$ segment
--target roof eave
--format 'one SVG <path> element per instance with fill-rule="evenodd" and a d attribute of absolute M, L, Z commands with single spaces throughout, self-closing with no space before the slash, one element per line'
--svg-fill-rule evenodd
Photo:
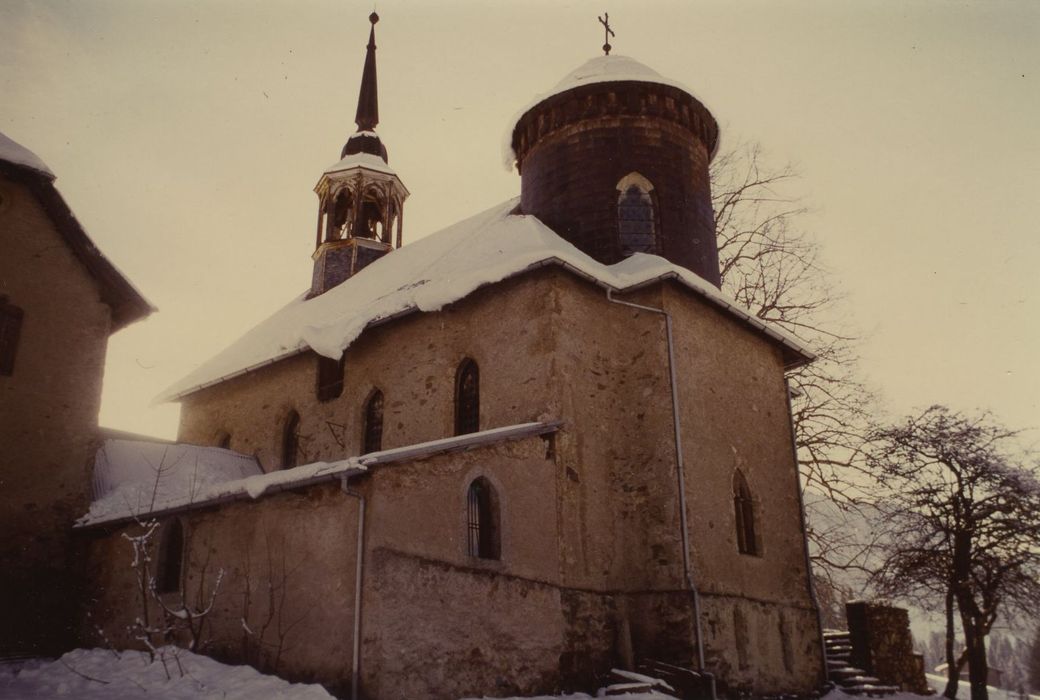
<path fill-rule="evenodd" d="M 101 288 L 101 298 L 112 311 L 111 333 L 147 316 L 157 310 L 111 262 L 107 259 L 90 238 L 48 175 L 34 170 L 20 167 L 7 163 L 0 163 L 0 172 L 26 186 L 38 200 L 60 234 L 66 241 L 73 252 L 98 282 Z"/>
<path fill-rule="evenodd" d="M 604 289 L 617 293 L 629 293 L 656 284 L 671 281 L 696 294 L 733 315 L 772 341 L 780 345 L 784 354 L 784 370 L 790 370 L 805 365 L 816 359 L 816 354 L 778 332 L 767 323 L 737 306 L 686 282 L 674 271 L 663 273 L 652 278 L 623 287 L 611 285 L 558 257 L 552 256 L 530 264 L 496 281 L 480 285 L 477 289 L 490 286 L 549 265 L 556 265 L 581 278 Z M 301 346 L 287 352 L 168 396 L 159 396 L 155 402 L 175 402 L 197 392 L 251 372 L 274 363 L 310 351 L 309 347 Z M 362 332 L 371 328 L 419 311 L 418 307 L 412 305 L 389 315 L 373 319 L 366 324 Z"/>

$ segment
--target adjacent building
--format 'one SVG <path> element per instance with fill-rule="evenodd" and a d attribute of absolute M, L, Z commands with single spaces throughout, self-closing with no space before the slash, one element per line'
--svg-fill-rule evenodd
<path fill-rule="evenodd" d="M 71 526 L 89 505 L 91 464 L 100 442 L 97 422 L 107 342 L 112 333 L 147 315 L 154 309 L 94 245 L 54 185 L 55 174 L 30 151 L 0 133 L 0 437 L 0 572 L 0 598 L 5 602 L 0 634 L 0 653 L 44 653 L 71 643 L 77 623 L 79 593 L 83 588 L 79 556 L 71 540 Z"/>

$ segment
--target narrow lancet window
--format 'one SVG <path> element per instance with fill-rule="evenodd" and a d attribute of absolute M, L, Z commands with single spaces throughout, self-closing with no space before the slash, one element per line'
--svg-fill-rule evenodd
<path fill-rule="evenodd" d="M 163 528 L 160 538 L 155 579 L 155 591 L 159 593 L 169 593 L 178 591 L 181 587 L 182 566 L 184 554 L 184 543 L 183 530 L 180 520 L 174 519 Z"/>
<path fill-rule="evenodd" d="M 479 477 L 470 484 L 467 497 L 468 521 L 468 553 L 475 558 L 496 560 L 500 558 L 499 516 L 497 497 L 490 483 L 483 477 Z"/>
<path fill-rule="evenodd" d="M 293 409 L 287 416 L 283 427 L 282 442 L 281 469 L 288 469 L 297 466 L 298 462 L 299 442 L 299 424 L 300 418 L 297 412 Z"/>
<path fill-rule="evenodd" d="M 383 393 L 377 389 L 372 392 L 365 405 L 364 412 L 363 447 L 363 454 L 380 451 L 382 447 L 383 421 Z"/>
<path fill-rule="evenodd" d="M 735 518 L 738 550 L 740 553 L 754 555 L 759 553 L 756 533 L 754 507 L 751 492 L 744 476 L 739 470 L 735 473 L 733 486 Z"/>
<path fill-rule="evenodd" d="M 617 186 L 619 192 L 618 203 L 618 222 L 619 242 L 622 255 L 626 257 L 638 252 L 653 254 L 657 252 L 656 221 L 656 213 L 652 194 L 653 186 L 648 180 L 637 173 L 631 173 L 620 181 Z"/>
<path fill-rule="evenodd" d="M 479 371 L 476 363 L 472 359 L 466 358 L 457 369 L 455 400 L 455 435 L 461 435 L 479 431 Z"/>

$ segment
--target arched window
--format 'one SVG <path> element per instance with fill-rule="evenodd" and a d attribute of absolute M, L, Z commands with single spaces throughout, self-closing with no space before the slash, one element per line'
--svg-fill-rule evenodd
<path fill-rule="evenodd" d="M 734 476 L 733 485 L 735 517 L 738 551 L 744 554 L 758 554 L 758 545 L 756 535 L 754 507 L 751 492 L 744 476 L 738 469 Z"/>
<path fill-rule="evenodd" d="M 622 255 L 628 256 L 638 252 L 649 253 L 656 253 L 656 213 L 652 194 L 653 186 L 647 179 L 637 173 L 631 173 L 621 180 L 616 187 L 619 192 L 618 203 L 618 222 L 619 242 Z"/>
<path fill-rule="evenodd" d="M 479 431 L 479 372 L 477 364 L 471 359 L 467 358 L 459 365 L 456 378 L 455 405 L 455 435 L 461 435 Z"/>
<path fill-rule="evenodd" d="M 180 590 L 184 549 L 183 529 L 180 520 L 174 519 L 167 524 L 163 529 L 160 537 L 155 578 L 155 590 L 159 593 L 168 593 Z"/>
<path fill-rule="evenodd" d="M 331 217 L 326 237 L 327 241 L 346 239 L 352 232 L 352 224 L 354 216 L 354 203 L 352 194 L 347 188 L 337 194 L 331 208 Z"/>
<path fill-rule="evenodd" d="M 327 401 L 337 398 L 342 394 L 344 382 L 345 352 L 338 360 L 319 355 L 317 371 L 317 398 L 321 401 Z"/>
<path fill-rule="evenodd" d="M 287 469 L 297 466 L 298 453 L 299 449 L 299 414 L 293 409 L 286 418 L 283 429 L 282 442 L 281 469 Z"/>
<path fill-rule="evenodd" d="M 489 481 L 483 477 L 478 477 L 469 486 L 467 497 L 467 513 L 468 553 L 473 557 L 496 560 L 500 558 L 499 512 L 497 496 Z"/>
<path fill-rule="evenodd" d="M 382 450 L 383 417 L 383 393 L 376 388 L 370 395 L 364 407 L 363 426 L 363 454 Z"/>
<path fill-rule="evenodd" d="M 353 234 L 357 237 L 363 237 L 379 240 L 382 233 L 383 210 L 383 200 L 376 191 L 368 190 L 361 206 L 361 216 L 360 229 Z"/>

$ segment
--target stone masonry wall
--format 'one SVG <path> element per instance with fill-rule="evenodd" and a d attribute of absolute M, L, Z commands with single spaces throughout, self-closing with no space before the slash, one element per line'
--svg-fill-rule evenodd
<path fill-rule="evenodd" d="M 315 399 L 315 356 L 297 356 L 187 397 L 182 415 L 181 440 L 213 444 L 226 429 L 233 449 L 257 454 L 266 470 L 277 468 L 282 422 L 289 409 L 299 411 L 306 460 L 339 458 L 359 452 L 362 404 L 374 386 L 385 392 L 384 449 L 444 437 L 452 433 L 454 375 L 460 359 L 471 356 L 480 365 L 481 429 L 540 419 L 562 419 L 561 430 L 547 440 L 524 441 L 531 453 L 517 472 L 514 459 L 482 465 L 479 450 L 465 460 L 431 461 L 374 472 L 367 486 L 372 498 L 371 560 L 386 584 L 367 598 L 364 682 L 379 698 L 431 692 L 422 679 L 406 672 L 440 657 L 462 667 L 459 630 L 476 618 L 485 626 L 472 629 L 492 679 L 460 676 L 456 691 L 497 687 L 541 692 L 551 676 L 573 690 L 609 669 L 625 651 L 695 667 L 696 626 L 683 575 L 667 355 L 662 317 L 609 303 L 603 290 L 552 267 L 485 288 L 437 313 L 416 314 L 367 331 L 347 352 L 344 394 L 326 403 Z M 819 681 L 823 662 L 806 580 L 780 352 L 771 343 L 691 293 L 662 285 L 631 296 L 631 300 L 669 309 L 675 318 L 693 565 L 702 594 L 707 665 L 735 687 L 758 692 L 811 690 Z M 504 532 L 502 562 L 488 563 L 467 558 L 462 540 L 466 479 L 485 474 L 505 498 L 503 509 Z M 745 471 L 755 497 L 763 548 L 759 557 L 736 552 L 731 478 L 738 467 Z M 517 620 L 486 606 L 493 590 L 534 605 Z M 494 643 L 497 634 L 522 651 L 511 657 Z M 738 638 L 756 639 L 744 645 L 745 663 L 741 664 Z M 521 628 L 486 626 L 512 619 Z"/>
<path fill-rule="evenodd" d="M 0 294 L 25 312 L 12 376 L 0 376 L 0 547 L 0 598 L 6 602 L 0 632 L 0 647 L 40 652 L 54 651 L 71 644 L 81 573 L 69 536 L 72 522 L 86 511 L 89 500 L 90 463 L 97 446 L 97 423 L 111 310 L 102 302 L 97 284 L 64 241 L 35 197 L 20 183 L 0 178 Z"/>
<path fill-rule="evenodd" d="M 857 601 L 846 604 L 846 613 L 853 650 L 850 659 L 850 664 L 864 670 L 880 679 L 885 684 L 898 686 L 905 691 L 921 694 L 927 694 L 927 686 L 921 660 L 914 652 L 907 610 L 886 605 Z"/>

